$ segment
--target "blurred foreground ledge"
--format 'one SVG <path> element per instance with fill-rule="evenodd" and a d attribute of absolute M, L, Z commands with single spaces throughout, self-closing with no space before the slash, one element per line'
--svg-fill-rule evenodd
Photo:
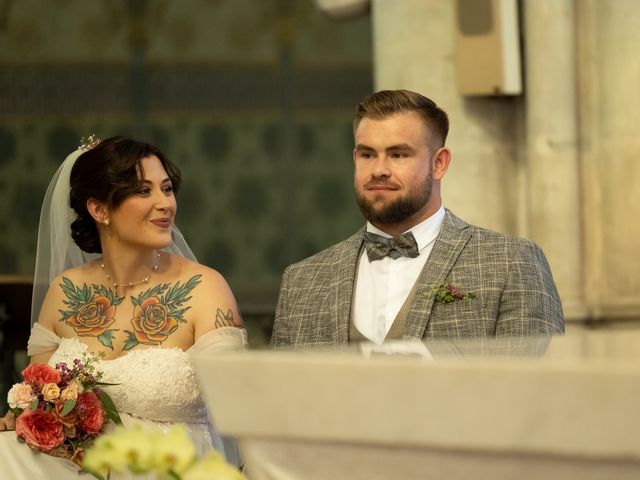
<path fill-rule="evenodd" d="M 511 339 L 426 343 L 432 356 L 372 354 L 368 359 L 357 352 L 322 352 L 254 351 L 200 358 L 196 366 L 211 413 L 220 432 L 238 438 L 251 480 L 282 479 L 390 479 L 458 478 L 491 479 L 639 478 L 640 472 L 640 417 L 636 413 L 640 399 L 640 335 L 627 332 L 585 332 L 571 336 L 540 339 Z"/>

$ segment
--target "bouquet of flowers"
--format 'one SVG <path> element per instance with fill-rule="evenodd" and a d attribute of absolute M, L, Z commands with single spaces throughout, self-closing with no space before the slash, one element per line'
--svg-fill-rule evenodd
<path fill-rule="evenodd" d="M 60 362 L 53 368 L 46 364 L 32 364 L 22 371 L 23 381 L 14 385 L 8 392 L 7 400 L 11 410 L 16 416 L 15 430 L 19 440 L 25 442 L 30 448 L 54 456 L 69 459 L 80 466 L 86 448 L 92 444 L 101 431 L 106 420 L 111 420 L 117 424 L 123 424 L 111 399 L 100 387 L 109 384 L 101 382 L 102 374 L 94 367 L 99 357 L 86 355 L 81 359 L 76 359 L 71 366 Z"/>
<path fill-rule="evenodd" d="M 84 469 L 100 479 L 109 478 L 111 472 L 141 474 L 153 474 L 157 480 L 246 480 L 245 476 L 236 468 L 226 463 L 221 454 L 214 451 L 199 459 L 196 455 L 196 449 L 183 425 L 176 425 L 167 431 L 138 423 L 127 429 L 119 427 L 97 439 L 93 447 L 88 450 L 84 458 L 83 465 Z"/>

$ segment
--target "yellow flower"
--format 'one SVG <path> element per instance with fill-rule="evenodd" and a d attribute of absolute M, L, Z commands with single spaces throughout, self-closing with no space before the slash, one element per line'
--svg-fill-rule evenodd
<path fill-rule="evenodd" d="M 82 466 L 91 471 L 103 471 L 105 467 L 119 473 L 129 470 L 135 472 L 144 472 L 149 471 L 152 465 L 152 455 L 153 447 L 147 435 L 142 426 L 136 424 L 128 429 L 118 427 L 112 432 L 98 437 L 93 447 L 88 450 Z"/>
<path fill-rule="evenodd" d="M 164 473 L 170 470 L 179 474 L 192 464 L 196 457 L 196 453 L 194 445 L 189 436 L 185 427 L 181 425 L 177 425 L 166 433 L 162 432 L 156 431 L 153 437 L 153 469 L 156 473 Z"/>
<path fill-rule="evenodd" d="M 127 429 L 118 426 L 113 432 L 99 436 L 93 447 L 88 450 L 84 457 L 83 466 L 86 470 L 106 476 L 106 471 L 142 473 L 153 472 L 161 478 L 179 478 L 183 480 L 246 480 L 244 476 L 235 468 L 227 464 L 221 454 L 213 452 L 197 462 L 195 447 L 185 427 L 178 425 L 165 432 L 157 428 L 146 428 L 138 423 Z"/>
<path fill-rule="evenodd" d="M 216 452 L 212 452 L 193 465 L 181 475 L 181 480 L 208 480 L 212 479 L 221 480 L 246 480 L 239 470 L 225 462 L 220 453 Z"/>
<path fill-rule="evenodd" d="M 81 383 L 76 378 L 70 383 L 68 385 L 60 394 L 60 399 L 65 400 L 76 400 L 79 394 L 83 392 L 83 388 Z"/>
<path fill-rule="evenodd" d="M 149 435 L 145 428 L 139 424 L 135 424 L 128 429 L 119 428 L 117 437 L 113 439 L 114 449 L 114 455 L 127 465 L 132 472 L 147 472 L 153 467 L 153 453 L 154 447 L 153 442 L 149 442 Z"/>
<path fill-rule="evenodd" d="M 60 389 L 57 384 L 53 383 L 48 383 L 42 386 L 42 391 L 43 399 L 46 401 L 53 401 L 59 398 L 60 394 Z"/>
<path fill-rule="evenodd" d="M 82 468 L 89 472 L 98 474 L 105 479 L 106 477 L 112 467 L 111 450 L 99 446 L 99 442 L 104 437 L 98 437 L 93 447 L 86 451 L 82 461 Z"/>

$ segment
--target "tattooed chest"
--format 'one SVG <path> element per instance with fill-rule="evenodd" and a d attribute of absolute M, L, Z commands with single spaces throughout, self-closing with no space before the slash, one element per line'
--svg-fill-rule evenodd
<path fill-rule="evenodd" d="M 59 310 L 62 317 L 58 320 L 74 330 L 75 334 L 81 337 L 93 337 L 106 347 L 112 350 L 115 336 L 125 335 L 123 350 L 129 350 L 140 344 L 156 346 L 161 345 L 187 323 L 184 315 L 190 308 L 191 292 L 200 282 L 200 275 L 195 275 L 185 282 L 161 283 L 147 289 L 136 296 L 121 297 L 104 285 L 82 283 L 80 287 L 64 276 L 60 286 L 65 297 L 64 308 Z"/>

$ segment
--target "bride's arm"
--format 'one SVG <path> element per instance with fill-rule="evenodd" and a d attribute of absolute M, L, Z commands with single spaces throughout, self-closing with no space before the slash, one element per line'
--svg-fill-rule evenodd
<path fill-rule="evenodd" d="M 28 344 L 28 352 L 30 363 L 47 363 L 59 344 L 59 338 L 55 329 L 57 321 L 60 318 L 59 309 L 63 305 L 59 288 L 52 287 L 60 282 L 56 278 L 47 292 L 40 311 L 37 322 L 32 328 Z"/>
<path fill-rule="evenodd" d="M 211 331 L 224 327 L 230 327 L 245 328 L 235 299 L 232 292 L 225 279 L 216 271 L 202 265 L 202 283 L 193 295 L 193 310 L 192 314 L 194 329 L 194 341 Z"/>

